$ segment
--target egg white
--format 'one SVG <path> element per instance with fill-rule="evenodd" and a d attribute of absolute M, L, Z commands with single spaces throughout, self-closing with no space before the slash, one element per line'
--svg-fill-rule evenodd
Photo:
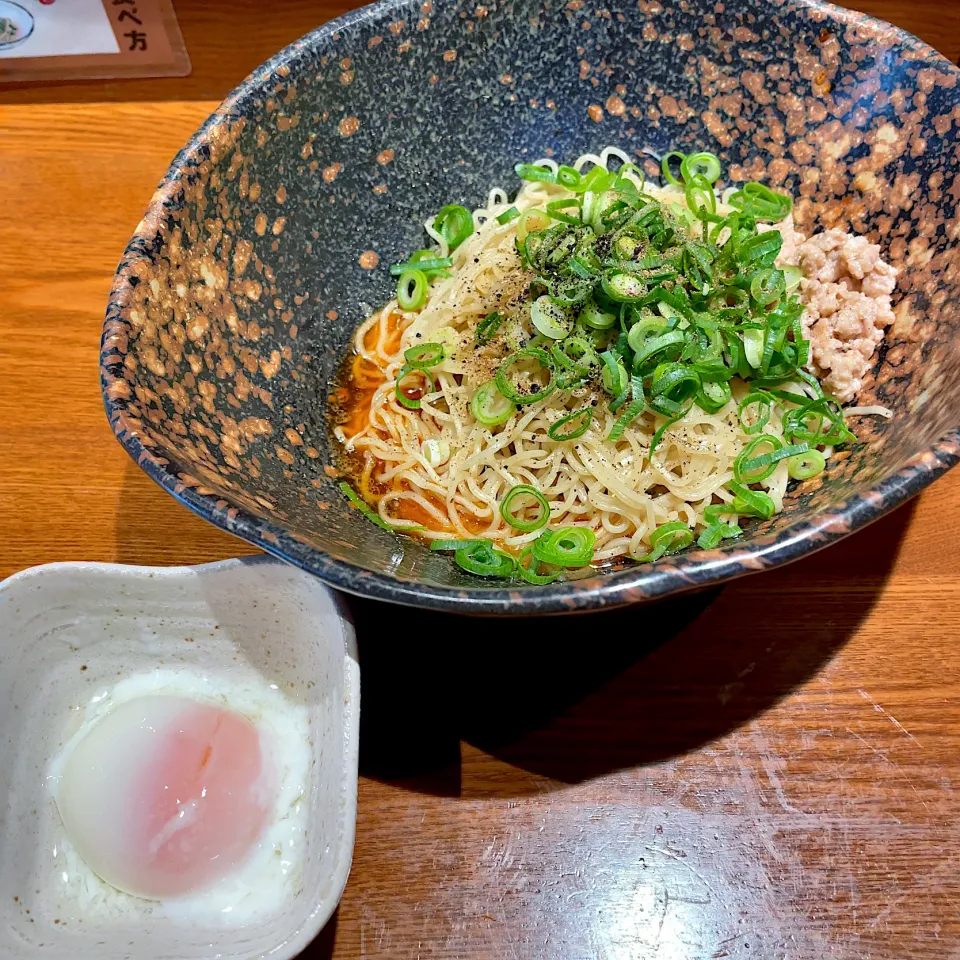
<path fill-rule="evenodd" d="M 308 782 L 312 760 L 308 708 L 288 701 L 276 684 L 168 669 L 160 669 L 131 677 L 98 692 L 71 717 L 62 751 L 50 762 L 47 783 L 52 798 L 56 801 L 64 764 L 74 748 L 98 721 L 120 704 L 144 696 L 163 694 L 182 696 L 228 709 L 247 718 L 257 727 L 278 775 L 278 796 L 266 829 L 242 866 L 211 887 L 176 898 L 147 900 L 121 892 L 100 878 L 80 858 L 62 827 L 55 855 L 60 869 L 60 899 L 65 907 L 73 906 L 81 916 L 126 919 L 147 916 L 164 916 L 188 922 L 243 924 L 277 912 L 299 892 L 306 844 Z"/>

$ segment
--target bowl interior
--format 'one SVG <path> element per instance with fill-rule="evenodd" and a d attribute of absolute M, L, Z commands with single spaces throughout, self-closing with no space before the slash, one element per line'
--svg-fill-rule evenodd
<path fill-rule="evenodd" d="M 189 568 L 152 569 L 99 564 L 54 564 L 17 574 L 0 589 L 0 957 L 35 960 L 53 957 L 106 960 L 197 960 L 211 956 L 211 943 L 217 943 L 217 955 L 232 960 L 294 956 L 314 938 L 338 903 L 352 859 L 356 795 L 359 677 L 351 622 L 342 617 L 337 597 L 314 578 L 277 561 L 261 558 Z M 240 686 L 252 679 L 277 683 L 291 701 L 307 706 L 312 737 L 306 842 L 299 893 L 279 907 L 272 903 L 257 923 L 229 924 L 159 915 L 132 898 L 112 904 L 69 881 L 75 864 L 65 848 L 63 828 L 46 785 L 49 761 L 61 751 L 70 724 L 85 704 L 128 677 L 157 670 L 220 677 Z"/>
<path fill-rule="evenodd" d="M 523 589 L 523 598 L 544 610 L 636 599 L 788 558 L 874 517 L 953 462 L 953 443 L 925 452 L 960 421 L 960 388 L 954 375 L 960 343 L 950 335 L 958 310 L 957 126 L 960 108 L 959 71 L 912 37 L 861 15 L 798 0 L 714 4 L 713 0 L 545 3 L 523 0 L 496 5 L 428 0 L 379 4 L 335 21 L 278 55 L 235 92 L 176 160 L 121 262 L 105 325 L 102 365 L 106 405 L 118 437 L 151 475 L 211 520 L 352 590 L 435 605 L 498 602 L 512 595 L 462 572 L 418 543 L 379 530 L 348 507 L 337 486 L 326 415 L 333 381 L 355 326 L 392 295 L 388 266 L 423 244 L 422 221 L 448 201 L 479 205 L 493 184 L 515 189 L 513 164 L 545 155 L 566 159 L 613 144 L 643 159 L 646 151 L 708 149 L 720 155 L 730 180 L 757 179 L 794 193 L 796 219 L 804 232 L 835 226 L 866 234 L 900 270 L 895 323 L 860 400 L 892 408 L 893 421 L 861 420 L 859 445 L 790 496 L 784 513 L 710 555 L 691 553 L 652 568 L 632 567 L 571 586 Z"/>

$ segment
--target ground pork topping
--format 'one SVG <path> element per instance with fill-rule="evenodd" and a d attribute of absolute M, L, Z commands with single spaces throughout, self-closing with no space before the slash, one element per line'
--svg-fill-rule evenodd
<path fill-rule="evenodd" d="M 897 270 L 880 258 L 880 247 L 863 238 L 833 228 L 805 240 L 797 234 L 796 259 L 804 274 L 800 291 L 806 310 L 802 321 L 805 334 L 811 341 L 811 370 L 841 403 L 849 403 L 859 392 L 877 346 L 882 340 L 886 329 L 894 320 L 890 298 L 896 283 Z"/>

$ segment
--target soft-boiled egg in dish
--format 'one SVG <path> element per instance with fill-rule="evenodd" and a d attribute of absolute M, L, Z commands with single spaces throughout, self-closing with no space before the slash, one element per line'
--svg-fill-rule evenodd
<path fill-rule="evenodd" d="M 276 906 L 296 890 L 305 826 L 300 810 L 310 766 L 309 735 L 306 708 L 288 701 L 272 683 L 255 686 L 164 670 L 125 681 L 93 698 L 78 727 L 51 766 L 51 789 L 68 841 L 79 856 L 74 870 L 87 869 L 123 894 L 158 902 L 167 912 L 198 915 L 221 913 L 240 923 Z"/>

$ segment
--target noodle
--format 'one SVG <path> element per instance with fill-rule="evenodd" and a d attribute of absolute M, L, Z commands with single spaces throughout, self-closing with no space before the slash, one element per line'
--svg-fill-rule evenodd
<path fill-rule="evenodd" d="M 473 343 L 476 327 L 492 310 L 515 310 L 532 277 L 515 251 L 516 219 L 500 225 L 495 218 L 510 208 L 505 192 L 494 187 L 485 206 L 473 212 L 475 232 L 453 251 L 450 277 L 432 283 L 426 305 L 418 312 L 402 313 L 395 299 L 361 325 L 354 336 L 355 353 L 380 373 L 379 384 L 365 367 L 357 384 L 375 386 L 366 423 L 360 429 L 336 430 L 347 452 L 364 460 L 363 492 L 376 501 L 380 519 L 399 528 L 416 524 L 426 527 L 426 538 L 484 536 L 513 553 L 538 538 L 537 532 L 519 532 L 506 523 L 497 509 L 508 491 L 519 483 L 535 486 L 550 504 L 550 524 L 588 526 L 596 535 L 594 560 L 603 561 L 626 555 L 639 559 L 650 551 L 652 531 L 663 524 L 678 520 L 694 528 L 708 526 L 703 510 L 712 503 L 733 501 L 725 485 L 734 478 L 733 462 L 751 439 L 741 424 L 737 406 L 749 390 L 741 380 L 732 381 L 732 399 L 716 414 L 695 408 L 667 430 L 651 456 L 651 439 L 668 418 L 646 410 L 615 440 L 607 439 L 617 418 L 595 385 L 585 385 L 566 393 L 554 390 L 546 399 L 521 407 L 501 428 L 485 428 L 471 415 L 470 400 L 478 386 L 492 377 L 500 361 L 495 350 L 478 350 Z M 408 409 L 396 399 L 396 379 L 404 364 L 404 350 L 427 342 L 443 344 L 446 357 L 430 370 L 437 386 L 422 397 L 420 409 Z M 594 418 L 585 433 L 574 441 L 550 440 L 547 430 L 562 417 L 590 404 Z M 513 203 L 520 212 L 572 194 L 554 183 L 526 183 Z M 780 510 L 789 477 L 783 461 L 762 485 Z M 572 167 L 577 170 L 629 158 L 614 147 L 597 154 L 583 154 Z M 442 439 L 452 452 L 446 462 L 432 465 L 423 454 L 425 442 Z M 448 243 L 430 220 L 424 225 L 442 257 L 449 254 Z M 667 203 L 685 203 L 682 191 L 644 187 Z M 783 441 L 782 419 L 775 411 L 763 431 Z M 537 334 L 527 318 L 521 322 L 526 340 Z M 556 172 L 557 164 L 546 158 L 537 164 Z"/>

